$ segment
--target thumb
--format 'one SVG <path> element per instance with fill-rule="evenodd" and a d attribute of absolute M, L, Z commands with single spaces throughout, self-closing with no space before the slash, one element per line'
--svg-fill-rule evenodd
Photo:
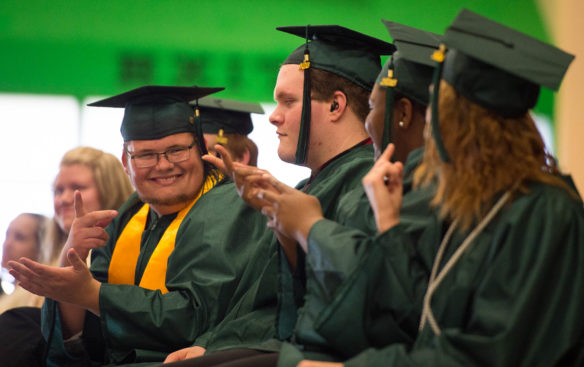
<path fill-rule="evenodd" d="M 80 191 L 79 190 L 75 190 L 74 195 L 74 199 L 75 217 L 78 218 L 85 215 L 86 211 L 83 202 L 82 196 Z"/>
<path fill-rule="evenodd" d="M 70 249 L 67 253 L 67 257 L 69 261 L 69 263 L 73 266 L 74 270 L 79 271 L 86 269 L 87 269 L 87 267 L 84 261 L 82 260 L 74 249 Z"/>

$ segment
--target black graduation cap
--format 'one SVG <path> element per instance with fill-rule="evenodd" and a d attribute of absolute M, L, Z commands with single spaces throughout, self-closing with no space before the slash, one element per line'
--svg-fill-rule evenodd
<path fill-rule="evenodd" d="M 262 106 L 258 103 L 248 103 L 226 99 L 222 99 L 211 97 L 205 97 L 198 100 L 199 109 L 201 112 L 201 123 L 203 133 L 217 134 L 221 130 L 225 133 L 235 133 L 245 135 L 249 134 L 253 130 L 253 126 L 251 117 L 251 113 L 264 114 Z"/>
<path fill-rule="evenodd" d="M 306 42 L 291 53 L 284 62 L 284 64 L 298 64 L 305 74 L 303 96 L 303 106 L 298 145 L 296 153 L 296 164 L 305 163 L 309 138 L 310 120 L 310 95 L 311 91 L 309 73 L 311 68 L 319 69 L 333 73 L 346 79 L 365 89 L 370 91 L 381 68 L 380 55 L 390 55 L 395 51 L 395 47 L 391 44 L 338 25 L 320 25 L 314 26 L 301 26 L 278 27 L 277 30 L 304 38 Z"/>
<path fill-rule="evenodd" d="M 441 140 L 437 117 L 438 83 L 440 77 L 449 83 L 461 94 L 472 101 L 507 118 L 519 117 L 535 106 L 541 85 L 553 90 L 557 90 L 564 75 L 574 56 L 532 37 L 465 9 L 463 9 L 447 29 L 444 38 L 445 48 L 436 54 L 435 59 L 438 63 L 434 82 L 435 86 L 432 103 L 432 130 L 442 161 L 450 160 Z"/>
<path fill-rule="evenodd" d="M 143 86 L 118 95 L 95 102 L 87 105 L 97 107 L 116 107 L 125 109 L 120 131 L 124 141 L 161 139 L 166 136 L 183 132 L 191 132 L 196 133 L 199 140 L 201 150 L 206 153 L 200 130 L 200 123 L 196 123 L 198 119 L 189 101 L 223 90 L 223 88 L 158 86 Z"/>
<path fill-rule="evenodd" d="M 387 88 L 386 97 L 385 122 L 382 143 L 384 147 L 393 141 L 393 105 L 394 93 L 398 92 L 411 99 L 417 101 L 423 105 L 428 105 L 429 99 L 429 93 L 428 88 L 432 81 L 434 63 L 430 58 L 433 52 L 437 50 L 442 40 L 440 35 L 382 19 L 396 46 L 397 50 L 385 64 L 376 81 L 381 87 Z"/>

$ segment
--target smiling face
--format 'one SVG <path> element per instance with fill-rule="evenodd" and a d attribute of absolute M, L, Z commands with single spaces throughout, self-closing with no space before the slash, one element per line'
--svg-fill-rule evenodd
<path fill-rule="evenodd" d="M 175 213 L 187 206 L 191 202 L 202 187 L 204 176 L 203 164 L 195 144 L 189 151 L 189 159 L 176 163 L 171 163 L 163 156 L 159 156 L 158 162 L 155 166 L 146 168 L 138 168 L 127 152 L 123 156 L 123 164 L 141 200 L 149 204 L 160 215 Z M 193 143 L 194 138 L 191 133 L 181 133 L 154 140 L 135 140 L 127 143 L 127 151 L 133 155 L 138 154 L 164 152 L 171 148 L 186 147 Z"/>
<path fill-rule="evenodd" d="M 88 166 L 80 164 L 73 164 L 71 165 L 62 165 L 54 183 L 53 189 L 55 218 L 59 226 L 65 233 L 69 233 L 73 220 L 75 217 L 74 203 L 73 199 L 75 189 L 81 192 L 85 208 L 88 212 L 102 209 L 98 188 L 91 170 Z"/>

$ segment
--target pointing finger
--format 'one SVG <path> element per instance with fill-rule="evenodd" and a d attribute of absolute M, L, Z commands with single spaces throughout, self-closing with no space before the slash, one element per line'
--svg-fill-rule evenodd
<path fill-rule="evenodd" d="M 233 161 L 231 156 L 227 149 L 221 145 L 215 145 L 215 148 L 220 154 L 226 169 L 230 176 L 233 176 Z M 231 178 L 234 179 L 234 177 Z"/>
<path fill-rule="evenodd" d="M 256 196 L 261 199 L 267 201 L 271 203 L 274 203 L 278 198 L 278 194 L 276 194 L 270 191 L 261 189 L 262 190 L 258 190 Z"/>
<path fill-rule="evenodd" d="M 226 173 L 226 169 L 223 160 L 215 156 L 210 154 L 207 154 L 202 157 L 203 160 L 212 164 L 217 168 L 223 172 Z"/>
<path fill-rule="evenodd" d="M 79 190 L 75 190 L 74 195 L 74 199 L 75 217 L 78 218 L 85 215 L 86 214 L 81 193 Z"/>
<path fill-rule="evenodd" d="M 390 161 L 391 158 L 395 150 L 395 145 L 392 143 L 390 143 L 380 156 L 378 159 L 378 160 L 383 161 Z"/>
<path fill-rule="evenodd" d="M 292 191 L 290 190 L 295 190 L 295 189 L 279 181 L 274 177 L 268 173 L 265 173 L 263 176 L 269 183 L 276 190 L 281 193 L 286 193 Z"/>

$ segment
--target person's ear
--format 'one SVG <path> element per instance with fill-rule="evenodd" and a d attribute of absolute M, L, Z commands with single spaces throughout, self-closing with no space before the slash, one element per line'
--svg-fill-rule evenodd
<path fill-rule="evenodd" d="M 398 127 L 403 129 L 407 129 L 411 125 L 413 118 L 413 105 L 411 101 L 407 98 L 400 98 L 395 105 L 396 110 L 398 118 Z"/>
<path fill-rule="evenodd" d="M 237 159 L 240 163 L 247 165 L 249 165 L 250 160 L 251 156 L 250 151 L 246 148 L 243 153 L 241 157 Z"/>
<path fill-rule="evenodd" d="M 121 161 L 123 165 L 124 170 L 126 174 L 129 174 L 128 167 L 128 163 L 127 158 L 128 160 L 128 153 L 124 150 L 121 156 Z"/>
<path fill-rule="evenodd" d="M 347 98 L 344 92 L 338 91 L 334 91 L 333 98 L 330 107 L 330 117 L 332 121 L 337 121 L 344 113 L 347 107 Z"/>

